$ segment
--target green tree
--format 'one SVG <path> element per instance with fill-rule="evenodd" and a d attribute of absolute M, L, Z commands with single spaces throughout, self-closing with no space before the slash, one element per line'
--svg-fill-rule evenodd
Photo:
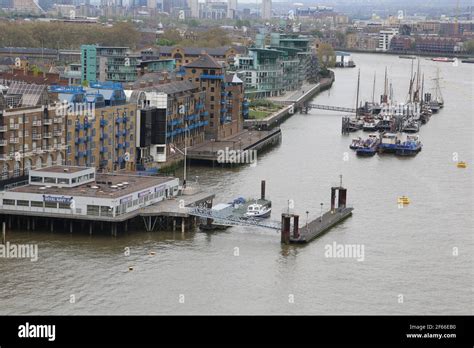
<path fill-rule="evenodd" d="M 334 50 L 330 44 L 324 43 L 320 43 L 317 52 L 318 59 L 320 63 L 320 65 L 324 68 L 334 67 L 335 66 L 336 56 Z"/>
<path fill-rule="evenodd" d="M 474 40 L 471 40 L 464 42 L 463 47 L 466 53 L 467 52 L 469 54 L 474 54 Z"/>

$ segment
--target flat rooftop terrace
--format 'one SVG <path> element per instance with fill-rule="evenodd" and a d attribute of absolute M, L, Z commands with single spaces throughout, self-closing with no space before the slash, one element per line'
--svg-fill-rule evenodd
<path fill-rule="evenodd" d="M 40 185 L 28 185 L 16 187 L 9 190 L 9 192 L 40 194 L 93 197 L 100 198 L 117 198 L 129 194 L 147 189 L 151 187 L 160 185 L 175 179 L 172 177 L 148 176 L 140 176 L 136 175 L 132 172 L 128 173 L 116 174 L 96 174 L 96 181 L 85 183 L 75 187 L 62 187 L 48 186 L 48 184 Z M 63 167 L 57 167 L 62 170 Z M 49 169 L 55 168 L 51 166 Z"/>
<path fill-rule="evenodd" d="M 51 167 L 47 167 L 36 170 L 36 172 L 55 173 L 75 173 L 91 168 L 86 167 L 72 166 L 49 166 Z"/>

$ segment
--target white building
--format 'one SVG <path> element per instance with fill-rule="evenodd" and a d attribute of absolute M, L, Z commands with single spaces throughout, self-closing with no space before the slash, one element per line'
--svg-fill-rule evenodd
<path fill-rule="evenodd" d="M 126 219 L 133 217 L 138 214 L 139 209 L 159 202 L 169 197 L 178 195 L 179 179 L 171 177 L 143 176 L 124 174 L 97 174 L 95 168 L 85 167 L 53 166 L 29 171 L 29 180 L 26 185 L 13 187 L 0 192 L 0 208 L 4 214 L 33 216 L 38 217 L 50 217 L 85 218 L 91 220 L 112 221 L 119 217 Z"/>
<path fill-rule="evenodd" d="M 264 19 L 271 19 L 272 15 L 272 1 L 270 0 L 262 0 L 261 9 L 261 18 Z"/>
<path fill-rule="evenodd" d="M 390 43 L 393 37 L 397 35 L 399 33 L 398 29 L 392 28 L 393 29 L 381 30 L 380 29 L 379 36 L 379 44 L 377 50 L 380 51 L 388 51 L 390 47 Z"/>
<path fill-rule="evenodd" d="M 187 0 L 187 4 L 190 10 L 190 16 L 193 18 L 199 18 L 199 0 Z"/>
<path fill-rule="evenodd" d="M 228 0 L 227 9 L 227 18 L 232 19 L 236 18 L 237 10 L 237 0 Z"/>

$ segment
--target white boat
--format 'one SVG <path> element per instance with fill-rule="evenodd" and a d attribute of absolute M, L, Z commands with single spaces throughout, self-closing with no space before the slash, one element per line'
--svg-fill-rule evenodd
<path fill-rule="evenodd" d="M 245 215 L 247 217 L 261 217 L 261 218 L 265 217 L 269 217 L 271 213 L 271 206 L 257 203 L 256 203 L 248 205 Z"/>

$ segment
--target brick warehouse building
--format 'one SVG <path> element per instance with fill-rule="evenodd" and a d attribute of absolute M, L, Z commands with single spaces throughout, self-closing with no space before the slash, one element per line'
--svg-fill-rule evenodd
<path fill-rule="evenodd" d="M 239 133 L 243 128 L 242 106 L 243 100 L 243 82 L 235 76 L 226 80 L 225 69 L 214 58 L 206 54 L 202 54 L 199 58 L 184 66 L 185 72 L 183 78 L 193 82 L 195 86 L 206 93 L 205 102 L 205 109 L 208 113 L 207 117 L 209 122 L 205 129 L 206 139 L 220 139 Z"/>
<path fill-rule="evenodd" d="M 58 117 L 53 102 L 50 98 L 46 86 L 20 83 L 11 83 L 5 96 L 0 93 L 0 159 L 1 179 L 7 183 L 10 179 L 14 180 L 27 175 L 30 169 L 36 169 L 55 164 L 62 164 L 64 160 L 66 147 L 65 132 L 65 125 L 63 117 Z"/>

